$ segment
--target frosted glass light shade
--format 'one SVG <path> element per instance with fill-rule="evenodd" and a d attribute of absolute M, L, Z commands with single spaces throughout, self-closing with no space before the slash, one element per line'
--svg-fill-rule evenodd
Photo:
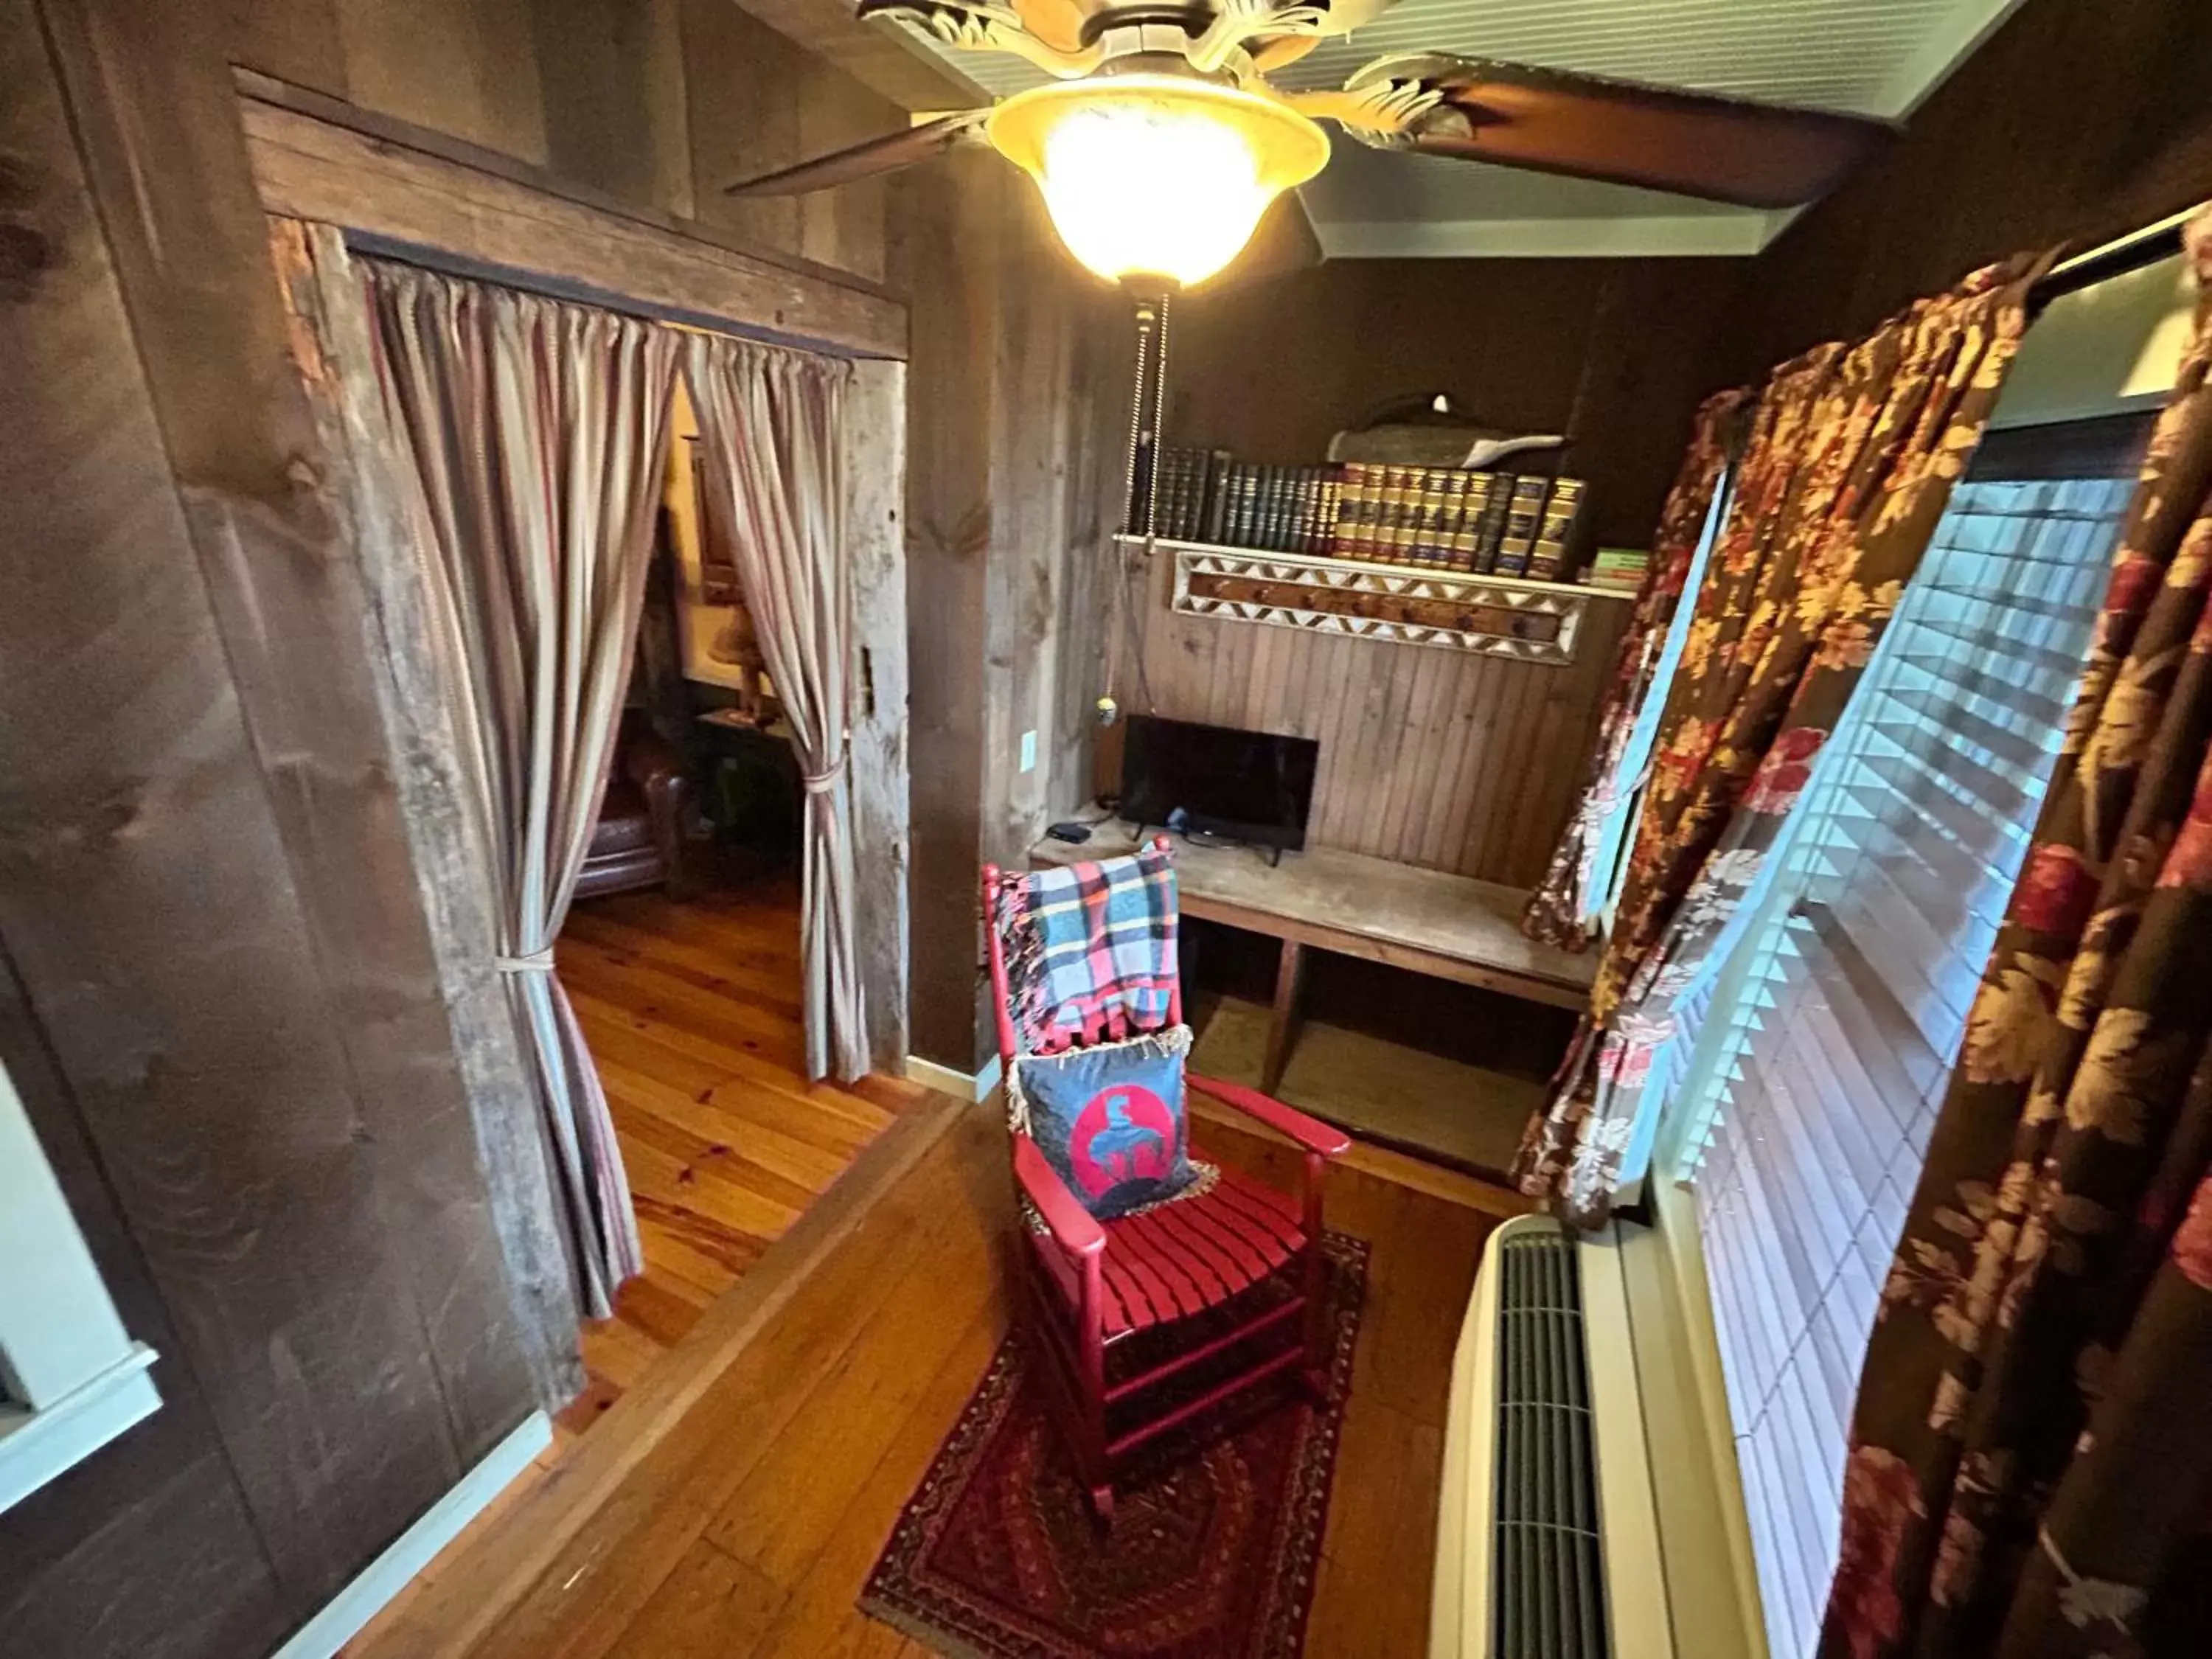
<path fill-rule="evenodd" d="M 1243 249 L 1268 204 L 1284 190 L 1311 179 L 1328 160 L 1328 140 L 1312 121 L 1265 95 L 1184 77 L 1136 75 L 1052 84 L 1021 93 L 994 109 L 985 129 L 994 147 L 1036 178 L 1060 238 L 1079 261 L 1103 277 L 1158 276 L 1185 285 L 1198 283 L 1223 269 Z"/>

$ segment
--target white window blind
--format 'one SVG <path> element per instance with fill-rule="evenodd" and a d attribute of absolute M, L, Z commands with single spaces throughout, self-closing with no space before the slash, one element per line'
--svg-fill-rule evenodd
<path fill-rule="evenodd" d="M 2102 422 L 2060 442 L 1991 443 L 1960 488 L 1820 766 L 1781 855 L 1783 865 L 1727 969 L 1680 1111 L 1689 1121 L 1674 1171 L 1692 1184 L 1771 1652 L 1780 1659 L 1813 1653 L 1835 1559 L 1847 1429 L 1869 1329 L 1978 981 L 2028 843 L 2106 580 L 2111 545 L 2133 486 L 2130 464 L 2139 428 Z M 2067 477 L 1991 477 L 2057 469 Z"/>

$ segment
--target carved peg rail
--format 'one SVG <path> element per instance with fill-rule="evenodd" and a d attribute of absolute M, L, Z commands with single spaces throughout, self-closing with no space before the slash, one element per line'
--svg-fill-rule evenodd
<path fill-rule="evenodd" d="M 1127 536 L 1123 545 L 1166 553 L 1174 559 L 1169 606 L 1182 613 L 1401 644 L 1419 645 L 1558 666 L 1573 662 L 1583 618 L 1591 605 L 1619 601 L 1623 595 L 1575 585 Z"/>

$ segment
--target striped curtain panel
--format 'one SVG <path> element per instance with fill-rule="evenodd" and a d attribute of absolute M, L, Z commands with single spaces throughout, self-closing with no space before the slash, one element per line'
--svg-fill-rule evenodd
<path fill-rule="evenodd" d="M 625 1172 L 599 1076 L 554 969 L 553 952 L 596 822 L 633 654 L 668 449 L 680 335 L 628 318 L 374 259 L 359 259 L 377 331 L 387 409 L 415 464 L 427 573 L 444 632 L 452 693 L 491 854 L 503 939 L 498 964 L 536 1067 L 586 1311 L 605 1317 L 618 1285 L 641 1270 L 641 1250 Z"/>
<path fill-rule="evenodd" d="M 801 939 L 809 1075 L 856 1079 L 868 1069 L 865 1006 L 855 941 L 854 863 L 848 763 L 854 647 L 850 570 L 845 554 L 844 407 L 852 374 L 849 363 L 697 332 L 687 336 L 684 369 L 701 433 L 702 472 L 712 507 L 731 528 L 738 579 L 799 760 L 806 797 Z"/>

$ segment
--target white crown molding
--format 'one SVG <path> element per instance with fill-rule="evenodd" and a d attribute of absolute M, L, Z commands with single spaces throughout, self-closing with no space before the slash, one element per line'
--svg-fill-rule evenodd
<path fill-rule="evenodd" d="M 1917 108 L 2020 8 L 2025 0 L 1962 0 L 1933 28 L 1911 57 L 1892 75 L 1866 112 L 1903 119 Z"/>
<path fill-rule="evenodd" d="M 1790 216 L 1747 209 L 1732 212 L 1601 218 L 1531 218 L 1516 220 L 1334 222 L 1316 218 L 1313 228 L 1328 258 L 1447 258 L 1751 257 L 1760 252 Z"/>

